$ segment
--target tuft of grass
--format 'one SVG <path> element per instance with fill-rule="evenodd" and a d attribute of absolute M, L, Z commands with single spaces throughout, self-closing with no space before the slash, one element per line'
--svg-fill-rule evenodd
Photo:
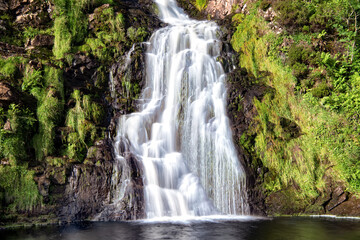
<path fill-rule="evenodd" d="M 102 120 L 103 114 L 103 109 L 96 103 L 92 101 L 90 96 L 86 95 L 82 96 L 79 90 L 74 90 L 74 91 L 71 97 L 75 102 L 75 106 L 68 111 L 66 118 L 66 125 L 70 130 L 66 138 L 67 144 L 66 154 L 72 159 L 79 161 L 83 161 L 86 155 L 87 149 L 92 146 L 97 136 L 97 129 L 96 124 L 100 124 Z"/>
<path fill-rule="evenodd" d="M 30 210 L 42 203 L 42 198 L 39 193 L 36 184 L 33 179 L 34 171 L 28 170 L 26 166 L 0 166 L 0 194 L 0 198 L 2 203 L 1 207 L 7 207 L 7 209 L 11 211 L 18 210 Z"/>
<path fill-rule="evenodd" d="M 198 10 L 201 11 L 206 8 L 207 4 L 208 1 L 206 0 L 196 0 L 195 5 Z"/>
<path fill-rule="evenodd" d="M 15 104 L 11 104 L 8 109 L 6 114 L 2 108 L 2 123 L 6 118 L 11 128 L 6 130 L 2 128 L 0 130 L 0 158 L 3 157 L 9 160 L 13 164 L 14 164 L 22 160 L 26 160 L 28 156 L 28 152 L 30 139 L 31 135 L 33 132 L 33 125 L 36 120 L 28 109 L 24 108 L 21 108 Z"/>
<path fill-rule="evenodd" d="M 55 127 L 59 125 L 64 107 L 64 100 L 63 86 L 62 71 L 54 68 L 46 68 L 44 74 L 45 88 L 34 87 L 31 92 L 34 94 L 38 101 L 37 113 L 37 117 L 39 124 L 39 132 L 34 136 L 33 141 L 37 159 L 42 160 L 46 156 L 54 154 L 56 150 L 54 145 L 55 131 Z"/>

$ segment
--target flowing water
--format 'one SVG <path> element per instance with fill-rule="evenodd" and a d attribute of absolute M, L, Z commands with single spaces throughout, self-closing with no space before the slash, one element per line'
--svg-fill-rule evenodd
<path fill-rule="evenodd" d="M 141 97 L 144 104 L 140 107 L 140 111 L 129 115 L 122 116 L 119 121 L 118 132 L 115 144 L 115 152 L 118 160 L 123 161 L 123 155 L 129 151 L 141 161 L 144 169 L 145 209 L 147 218 L 170 216 L 200 216 L 216 214 L 248 214 L 248 207 L 246 203 L 245 180 L 244 171 L 239 163 L 234 145 L 228 119 L 226 115 L 226 94 L 225 81 L 226 75 L 220 63 L 216 61 L 221 52 L 222 43 L 218 40 L 219 28 L 214 22 L 192 20 L 179 8 L 174 0 L 156 0 L 161 18 L 168 26 L 155 32 L 149 41 L 146 56 L 146 85 Z M 126 179 L 123 179 L 118 196 L 121 198 L 126 187 Z"/>
<path fill-rule="evenodd" d="M 236 219 L 202 219 L 183 222 L 153 222 L 151 223 L 139 221 L 121 222 L 99 222 L 81 223 L 80 225 L 52 226 L 27 228 L 0 230 L 0 239 L 5 240 L 89 240 L 107 239 L 105 240 L 131 239 L 181 239 L 185 240 L 204 239 L 208 240 L 215 239 L 229 240 L 233 239 L 240 240 L 360 240 L 360 219 L 350 219 L 314 218 L 296 218 L 252 219 L 248 217 Z"/>

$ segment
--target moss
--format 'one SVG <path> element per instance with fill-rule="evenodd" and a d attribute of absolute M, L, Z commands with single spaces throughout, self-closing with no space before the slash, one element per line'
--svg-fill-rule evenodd
<path fill-rule="evenodd" d="M 63 86 L 62 71 L 54 68 L 46 68 L 44 75 L 44 88 L 35 87 L 30 91 L 34 94 L 38 101 L 37 113 L 37 117 L 39 122 L 39 127 L 38 134 L 34 135 L 33 143 L 35 150 L 37 159 L 42 160 L 46 156 L 54 154 L 56 150 L 54 143 L 55 135 L 55 128 L 60 122 L 62 114 L 64 107 L 64 100 Z"/>
<path fill-rule="evenodd" d="M 330 89 L 328 85 L 327 86 L 326 82 L 321 82 L 319 85 L 312 89 L 311 93 L 312 93 L 314 97 L 321 98 L 325 97 L 326 96 L 330 95 Z"/>
<path fill-rule="evenodd" d="M 42 199 L 39 193 L 36 185 L 33 179 L 34 172 L 29 170 L 28 170 L 26 166 L 0 166 L 0 191 L 3 193 L 1 201 L 6 204 L 1 207 L 7 206 L 8 210 L 30 210 L 41 203 Z"/>
<path fill-rule="evenodd" d="M 207 4 L 208 1 L 206 0 L 196 0 L 195 4 L 196 8 L 200 11 L 206 8 Z"/>
<path fill-rule="evenodd" d="M 71 34 L 67 26 L 67 21 L 66 16 L 59 16 L 61 17 L 57 17 L 54 21 L 54 37 L 55 35 L 53 53 L 56 58 L 59 59 L 63 58 L 66 53 L 70 52 L 71 48 Z"/>
<path fill-rule="evenodd" d="M 10 160 L 12 164 L 14 164 L 19 161 L 27 159 L 29 148 L 30 137 L 33 132 L 33 127 L 35 120 L 33 116 L 32 112 L 25 108 L 21 108 L 17 105 L 11 104 L 5 116 L 10 124 L 10 129 L 6 130 L 4 129 L 0 129 L 0 157 L 4 157 Z"/>
<path fill-rule="evenodd" d="M 21 57 L 13 56 L 15 57 L 4 58 L 0 58 L 0 80 L 4 80 L 10 83 L 14 86 L 18 86 L 19 83 L 18 78 L 21 78 L 21 73 L 20 68 L 23 63 L 24 63 L 25 59 Z"/>
<path fill-rule="evenodd" d="M 245 148 L 254 149 L 256 156 L 270 172 L 265 176 L 263 186 L 270 194 L 291 187 L 297 190 L 288 191 L 288 201 L 297 201 L 301 199 L 308 203 L 326 190 L 324 178 L 329 177 L 346 183 L 352 191 L 359 191 L 360 171 L 353 169 L 358 169 L 359 162 L 356 154 L 360 148 L 356 135 L 349 130 L 354 128 L 353 124 L 335 112 L 326 110 L 310 92 L 302 95 L 295 91 L 297 82 L 294 73 L 299 77 L 306 77 L 311 64 L 312 53 L 306 44 L 300 41 L 291 46 L 288 53 L 289 61 L 279 62 L 279 47 L 283 42 L 282 35 L 276 35 L 271 32 L 262 18 L 258 16 L 258 11 L 250 8 L 249 13 L 244 19 L 236 22 L 237 27 L 231 41 L 233 48 L 240 53 L 240 64 L 255 76 L 259 77 L 261 72 L 270 72 L 271 77 L 265 77 L 263 82 L 276 90 L 272 96 L 268 94 L 263 97 L 261 101 L 255 99 L 254 103 L 258 114 L 248 132 L 243 135 L 240 142 Z M 330 89 L 325 81 L 319 84 L 323 71 L 317 68 L 318 75 L 311 73 L 314 88 L 311 92 L 318 92 L 317 97 L 323 97 L 325 102 L 329 101 L 330 97 L 324 97 L 330 93 Z M 332 59 L 324 54 L 323 61 L 330 66 L 334 67 Z M 292 71 L 294 67 L 299 69 L 298 73 Z M 302 207 L 296 210 L 303 211 Z"/>
<path fill-rule="evenodd" d="M 96 103 L 91 100 L 90 96 L 86 95 L 81 95 L 80 91 L 76 90 L 72 93 L 72 97 L 75 101 L 75 106 L 68 111 L 66 118 L 66 125 L 69 127 L 70 131 L 66 137 L 67 145 L 66 153 L 69 157 L 78 161 L 83 161 L 86 155 L 88 148 L 92 146 L 97 136 L 97 129 L 96 124 L 100 124 L 103 118 L 103 109 Z"/>

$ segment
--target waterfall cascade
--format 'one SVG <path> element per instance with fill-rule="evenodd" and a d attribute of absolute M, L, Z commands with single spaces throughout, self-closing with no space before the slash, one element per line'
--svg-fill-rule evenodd
<path fill-rule="evenodd" d="M 145 212 L 148 218 L 168 216 L 199 216 L 217 214 L 248 214 L 248 207 L 246 202 L 245 181 L 245 174 L 238 160 L 236 150 L 232 141 L 232 135 L 226 113 L 226 92 L 224 81 L 226 76 L 220 63 L 216 61 L 221 51 L 221 43 L 217 38 L 218 26 L 213 22 L 191 20 L 176 4 L 175 0 L 156 0 L 160 13 L 161 19 L 170 25 L 155 32 L 151 37 L 146 55 L 146 85 L 141 97 L 144 102 L 137 113 L 122 116 L 119 121 L 118 132 L 115 143 L 115 153 L 118 161 L 122 161 L 124 153 L 130 152 L 142 163 L 144 175 Z M 126 184 L 126 179 L 123 179 L 118 195 L 121 199 Z"/>

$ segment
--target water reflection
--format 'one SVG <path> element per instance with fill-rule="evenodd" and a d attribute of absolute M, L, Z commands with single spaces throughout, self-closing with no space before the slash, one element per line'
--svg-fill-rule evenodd
<path fill-rule="evenodd" d="M 249 240 L 281 240 L 285 239 L 298 240 L 329 240 L 333 239 L 356 240 L 360 240 L 360 220 L 347 220 L 315 218 L 277 218 L 265 220 L 260 219 L 237 221 L 232 220 L 230 221 L 219 220 L 213 221 L 201 221 L 181 223 L 163 223 L 159 222 L 155 223 L 141 222 L 113 222 L 107 223 L 103 222 L 97 223 L 92 222 L 66 226 L 52 226 L 29 228 L 25 228 L 13 230 L 0 230 L 0 239 L 5 240 L 16 240 L 20 239 L 31 240 L 59 239 L 64 240 L 91 240 L 104 239 L 108 240 L 127 239 L 178 239 L 182 240 L 197 239 L 219 239 L 224 240 L 228 239 Z"/>

